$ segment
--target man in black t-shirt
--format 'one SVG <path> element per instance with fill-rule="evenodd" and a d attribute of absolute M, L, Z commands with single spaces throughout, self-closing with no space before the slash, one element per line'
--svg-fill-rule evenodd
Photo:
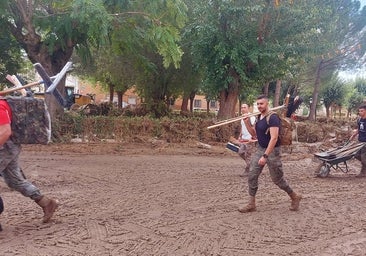
<path fill-rule="evenodd" d="M 264 95 L 260 95 L 257 99 L 257 107 L 261 114 L 258 117 L 254 128 L 250 126 L 248 118 L 243 120 L 252 136 L 258 138 L 258 146 L 256 151 L 251 160 L 248 178 L 249 194 L 250 198 L 248 204 L 242 208 L 237 209 L 243 213 L 256 211 L 255 198 L 258 188 L 258 179 L 265 165 L 267 164 L 272 181 L 281 189 L 285 191 L 291 197 L 291 205 L 290 210 L 296 211 L 298 210 L 300 201 L 302 197 L 294 192 L 287 182 L 284 176 L 281 159 L 281 154 L 280 143 L 278 139 L 280 124 L 280 118 L 276 115 L 271 115 L 268 124 L 266 118 L 269 113 L 269 102 L 268 97 Z"/>
<path fill-rule="evenodd" d="M 361 105 L 358 110 L 359 114 L 359 118 L 357 122 L 357 130 L 355 130 L 351 137 L 351 139 L 358 135 L 358 141 L 361 142 L 366 142 L 366 105 Z M 355 158 L 359 160 L 360 161 L 362 166 L 361 169 L 360 174 L 359 172 L 358 177 L 366 177 L 366 147 L 364 147 L 356 154 Z"/>

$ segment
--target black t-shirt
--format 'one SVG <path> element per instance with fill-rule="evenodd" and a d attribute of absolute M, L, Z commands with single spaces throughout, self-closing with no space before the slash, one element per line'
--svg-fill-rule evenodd
<path fill-rule="evenodd" d="M 361 142 L 366 142 L 366 119 L 359 119 L 358 122 L 358 140 Z"/>
<path fill-rule="evenodd" d="M 279 117 L 275 114 L 272 114 L 269 119 L 269 126 L 267 123 L 267 117 L 262 118 L 260 121 L 258 117 L 258 119 L 255 125 L 256 133 L 259 145 L 264 148 L 267 148 L 271 137 L 270 136 L 269 127 L 280 127 L 280 121 Z M 276 147 L 280 145 L 280 143 L 279 139 L 278 139 L 275 146 Z"/>

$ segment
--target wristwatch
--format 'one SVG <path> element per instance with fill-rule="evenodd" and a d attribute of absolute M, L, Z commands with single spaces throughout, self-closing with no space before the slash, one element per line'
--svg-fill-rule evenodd
<path fill-rule="evenodd" d="M 263 154 L 262 157 L 266 159 L 268 158 L 268 155 L 267 154 Z"/>

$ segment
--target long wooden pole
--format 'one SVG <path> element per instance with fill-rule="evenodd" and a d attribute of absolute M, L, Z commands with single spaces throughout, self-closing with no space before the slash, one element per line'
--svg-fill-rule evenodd
<path fill-rule="evenodd" d="M 213 125 L 207 127 L 207 129 L 211 129 L 217 127 L 229 124 L 234 122 L 239 121 L 244 118 L 245 118 L 258 115 L 261 113 L 259 112 L 255 112 L 250 114 L 245 114 L 241 116 L 225 120 L 218 122 Z M 281 109 L 286 107 L 286 105 L 283 105 L 269 109 L 271 111 L 273 111 Z"/>
<path fill-rule="evenodd" d="M 31 87 L 38 85 L 43 83 L 43 81 L 37 81 L 39 82 L 34 82 L 18 87 L 16 87 L 8 89 L 1 91 L 0 90 L 0 95 L 4 95 L 12 92 L 20 90 Z"/>

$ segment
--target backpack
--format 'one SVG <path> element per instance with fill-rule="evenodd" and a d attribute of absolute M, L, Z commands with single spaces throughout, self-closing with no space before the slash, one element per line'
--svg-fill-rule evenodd
<path fill-rule="evenodd" d="M 294 123 L 292 119 L 285 117 L 276 113 L 276 112 L 271 111 L 267 114 L 266 119 L 268 127 L 269 125 L 269 120 L 272 114 L 273 115 L 274 114 L 278 116 L 280 120 L 280 124 L 279 135 L 278 137 L 280 141 L 280 145 L 283 146 L 293 145 L 292 144 L 292 133 L 294 125 Z M 269 127 L 266 132 L 267 134 L 269 131 Z"/>
<path fill-rule="evenodd" d="M 35 98 L 31 97 L 27 97 L 7 96 L 2 100 L 6 100 L 11 109 L 12 113 L 11 127 L 12 131 L 11 139 L 14 143 L 21 144 L 48 144 L 51 139 L 51 121 L 50 116 L 45 103 L 42 99 Z"/>

